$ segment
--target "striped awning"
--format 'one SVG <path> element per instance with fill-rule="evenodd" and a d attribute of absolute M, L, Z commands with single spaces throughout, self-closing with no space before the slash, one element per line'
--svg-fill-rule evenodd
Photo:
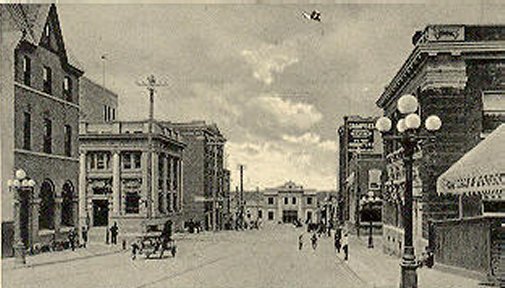
<path fill-rule="evenodd" d="M 440 194 L 454 194 L 479 195 L 489 199 L 504 199 L 505 183 L 505 124 L 502 124 L 491 133 L 480 143 L 466 154 L 437 179 L 437 192 Z"/>

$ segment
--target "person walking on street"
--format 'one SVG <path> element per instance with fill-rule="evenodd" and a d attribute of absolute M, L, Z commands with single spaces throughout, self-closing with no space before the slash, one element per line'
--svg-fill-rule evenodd
<path fill-rule="evenodd" d="M 343 248 L 345 255 L 345 256 L 344 260 L 348 260 L 349 249 L 348 244 L 349 244 L 348 241 L 348 235 L 346 232 L 343 237 Z"/>
<path fill-rule="evenodd" d="M 311 237 L 312 245 L 313 250 L 316 250 L 317 246 L 317 240 L 318 238 L 316 233 L 313 233 L 313 236 Z"/>
<path fill-rule="evenodd" d="M 341 236 L 337 233 L 335 233 L 334 242 L 335 248 L 338 254 L 339 252 L 340 254 L 341 244 Z"/>
<path fill-rule="evenodd" d="M 302 250 L 303 246 L 303 233 L 301 233 L 298 238 L 298 245 L 299 251 Z"/>
<path fill-rule="evenodd" d="M 114 222 L 113 226 L 110 228 L 111 238 L 111 244 L 116 245 L 117 243 L 118 230 L 117 222 Z"/>
<path fill-rule="evenodd" d="M 85 249 L 87 244 L 88 238 L 88 233 L 87 226 L 83 226 L 82 229 L 82 237 L 83 241 L 82 245 Z"/>

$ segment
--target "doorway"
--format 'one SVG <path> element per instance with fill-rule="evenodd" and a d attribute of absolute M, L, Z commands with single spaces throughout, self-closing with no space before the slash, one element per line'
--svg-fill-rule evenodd
<path fill-rule="evenodd" d="M 108 200 L 93 200 L 93 225 L 94 227 L 103 226 L 108 226 L 108 217 L 109 211 L 108 204 Z"/>
<path fill-rule="evenodd" d="M 283 223 L 292 223 L 296 220 L 298 220 L 298 211 L 296 210 L 283 210 Z"/>

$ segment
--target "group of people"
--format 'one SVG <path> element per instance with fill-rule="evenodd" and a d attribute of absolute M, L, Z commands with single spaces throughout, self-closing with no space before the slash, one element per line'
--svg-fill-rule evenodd
<path fill-rule="evenodd" d="M 79 243 L 80 245 L 80 247 L 86 248 L 87 247 L 88 237 L 88 230 L 86 226 L 83 226 L 82 229 L 81 233 L 82 239 L 82 243 L 80 243 L 79 242 L 78 235 L 76 228 L 71 229 L 68 234 L 67 237 L 69 245 L 72 251 L 74 251 L 77 247 Z"/>
<path fill-rule="evenodd" d="M 348 233 L 343 231 L 342 227 L 338 226 L 335 230 L 334 242 L 335 248 L 337 253 L 340 253 L 341 249 L 343 250 L 344 254 L 344 260 L 348 260 L 349 254 L 349 250 Z M 318 236 L 318 232 L 313 232 L 311 238 L 310 238 L 313 250 L 317 250 L 317 245 L 318 239 L 321 235 Z M 304 238 L 303 240 L 304 233 L 302 232 L 298 238 L 298 250 L 303 250 Z M 328 235 L 331 235 L 331 229 L 328 229 Z"/>

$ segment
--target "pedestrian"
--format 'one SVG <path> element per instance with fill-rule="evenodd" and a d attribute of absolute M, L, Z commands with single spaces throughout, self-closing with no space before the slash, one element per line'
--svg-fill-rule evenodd
<path fill-rule="evenodd" d="M 88 231 L 87 226 L 83 226 L 82 229 L 82 237 L 83 241 L 82 245 L 85 249 L 86 248 L 88 239 Z"/>
<path fill-rule="evenodd" d="M 311 236 L 312 246 L 313 250 L 316 250 L 317 246 L 317 240 L 318 238 L 316 234 L 317 233 L 313 233 L 312 238 Z"/>
<path fill-rule="evenodd" d="M 344 260 L 348 260 L 349 248 L 348 235 L 346 232 L 343 237 L 343 247 L 342 247 L 345 254 L 345 256 Z"/>
<path fill-rule="evenodd" d="M 334 238 L 334 242 L 335 248 L 338 254 L 339 252 L 340 254 L 341 244 L 341 237 L 336 233 Z"/>
<path fill-rule="evenodd" d="M 111 244 L 116 245 L 117 243 L 118 230 L 117 222 L 114 222 L 113 226 L 110 228 L 111 238 Z"/>
<path fill-rule="evenodd" d="M 75 251 L 75 245 L 76 235 L 75 228 L 73 228 L 68 234 L 68 238 L 72 251 Z"/>
<path fill-rule="evenodd" d="M 131 245 L 132 249 L 132 260 L 135 260 L 136 258 L 137 253 L 140 247 L 137 242 L 138 241 L 134 241 Z"/>
<path fill-rule="evenodd" d="M 303 233 L 301 233 L 298 238 L 298 246 L 299 250 L 302 250 L 303 246 Z"/>

